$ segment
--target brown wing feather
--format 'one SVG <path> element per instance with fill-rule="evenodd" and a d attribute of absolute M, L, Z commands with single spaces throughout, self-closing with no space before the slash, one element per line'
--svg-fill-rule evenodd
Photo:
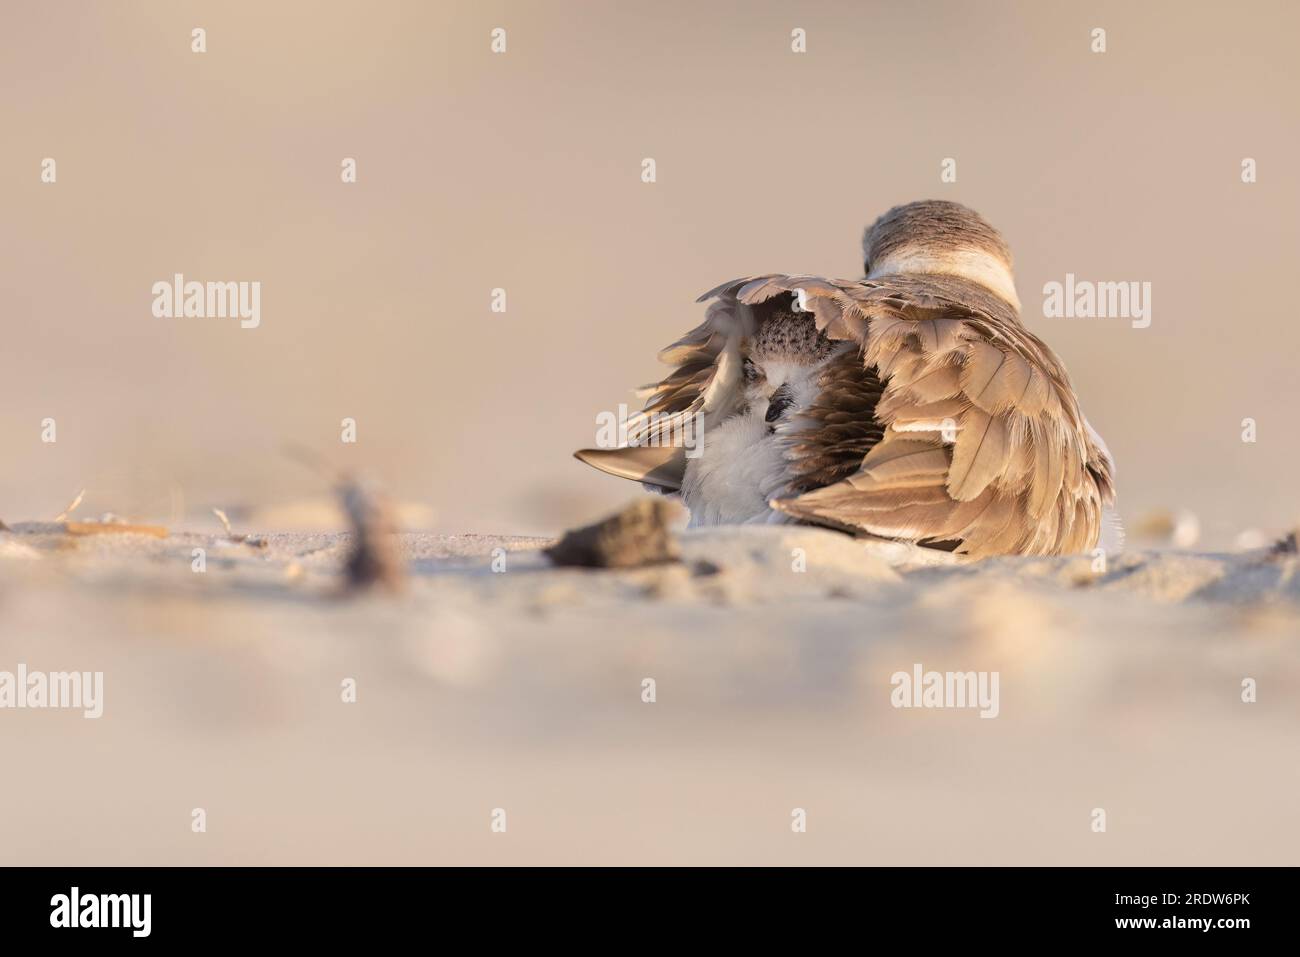
<path fill-rule="evenodd" d="M 819 398 L 793 421 L 780 423 L 778 431 L 786 440 L 786 455 L 791 464 L 791 491 L 798 493 L 837 483 L 858 472 L 868 451 L 880 442 L 884 430 L 875 413 L 884 386 L 872 370 L 864 368 L 857 350 L 847 350 L 827 364 L 821 376 Z"/>
<path fill-rule="evenodd" d="M 680 488 L 687 460 L 679 447 L 688 419 L 701 417 L 705 426 L 732 413 L 742 398 L 740 343 L 752 332 L 753 318 L 748 305 L 738 301 L 735 294 L 741 287 L 754 284 L 755 279 L 743 279 L 721 285 L 701 299 L 723 296 L 708 307 L 704 322 L 659 352 L 659 360 L 675 368 L 659 382 L 638 390 L 646 406 L 627 421 L 627 445 L 619 448 L 581 450 L 574 454 L 583 462 L 607 473 L 672 490 Z M 765 279 L 781 277 L 758 277 L 759 286 Z"/>
<path fill-rule="evenodd" d="M 813 416 L 789 439 L 792 464 L 806 458 L 822 465 L 802 473 L 800 487 L 823 483 L 799 495 L 772 502 L 774 507 L 804 520 L 916 541 L 959 541 L 961 551 L 972 556 L 1006 553 L 1057 554 L 1092 547 L 1100 531 L 1102 506 L 1114 500 L 1112 466 L 1108 456 L 1092 441 L 1063 365 L 1044 343 L 1023 327 L 1014 308 L 980 286 L 954 276 L 892 277 L 885 281 L 846 281 L 809 277 L 764 276 L 728 283 L 709 294 L 740 309 L 801 288 L 819 327 L 832 338 L 855 343 L 864 368 L 882 385 L 870 408 L 871 422 L 852 431 L 829 411 L 845 381 L 829 388 L 828 411 Z M 849 448 L 863 453 L 856 469 L 848 471 L 844 455 Z M 868 415 L 867 405 L 859 402 L 858 414 Z"/>

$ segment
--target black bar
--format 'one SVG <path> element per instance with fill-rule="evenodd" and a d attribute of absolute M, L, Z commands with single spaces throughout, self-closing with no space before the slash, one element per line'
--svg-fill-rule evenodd
<path fill-rule="evenodd" d="M 470 931 L 480 943 L 509 932 L 530 932 L 535 945 L 614 932 L 619 940 L 663 948 L 691 933 L 733 940 L 770 940 L 841 931 L 860 941 L 910 940 L 925 949 L 939 940 L 976 944 L 1097 940 L 1178 947 L 1209 940 L 1219 948 L 1292 936 L 1295 874 L 1291 869 L 1177 868 L 610 869 L 226 868 L 29 868 L 1 870 L 0 921 L 7 941 L 90 944 L 150 940 L 166 944 L 263 942 L 398 943 L 418 931 L 448 945 Z M 118 927 L 51 926 L 69 923 L 74 886 L 79 904 L 79 922 L 117 917 Z M 143 912 L 148 894 L 148 936 Z"/>

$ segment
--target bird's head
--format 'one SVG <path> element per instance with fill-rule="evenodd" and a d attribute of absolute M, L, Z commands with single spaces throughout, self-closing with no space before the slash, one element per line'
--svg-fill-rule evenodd
<path fill-rule="evenodd" d="M 782 296 L 756 307 L 758 327 L 743 362 L 743 383 L 747 409 L 765 408 L 765 419 L 773 425 L 791 412 L 809 405 L 819 392 L 818 377 L 822 368 L 842 347 L 817 329 L 813 313 L 797 309 L 792 296 Z"/>
<path fill-rule="evenodd" d="M 894 207 L 867 228 L 863 237 L 864 269 L 869 280 L 898 275 L 935 274 L 959 276 L 981 285 L 1018 309 L 1019 303 L 1015 290 L 1010 249 L 997 230 L 973 210 L 953 201 L 925 200 Z"/>

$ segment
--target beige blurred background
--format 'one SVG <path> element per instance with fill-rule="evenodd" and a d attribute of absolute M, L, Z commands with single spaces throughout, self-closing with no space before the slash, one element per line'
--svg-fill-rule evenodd
<path fill-rule="evenodd" d="M 626 501 L 636 489 L 578 465 L 569 453 L 593 440 L 596 416 L 657 375 L 654 352 L 700 319 L 694 297 L 725 278 L 773 270 L 860 275 L 860 229 L 891 204 L 937 195 L 970 203 L 1003 229 L 1016 252 L 1027 324 L 1057 348 L 1119 462 L 1123 510 L 1188 509 L 1200 515 L 1205 545 L 1230 544 L 1244 527 L 1275 533 L 1294 522 L 1299 336 L 1288 291 L 1297 251 L 1295 10 L 1284 5 L 1085 4 L 183 2 L 7 3 L 0 9 L 0 519 L 0 669 L 103 671 L 105 716 L 23 709 L 0 714 L 0 751 L 18 786 L 0 789 L 0 863 L 483 863 L 1286 864 L 1297 861 L 1300 557 L 1131 550 L 1099 571 L 1089 558 L 997 561 L 895 574 L 844 536 L 812 528 L 703 529 L 680 537 L 689 561 L 622 572 L 551 568 L 533 540 L 458 533 L 550 534 Z M 404 534 L 405 594 L 340 600 L 349 539 L 336 534 L 267 534 L 261 548 L 220 534 L 208 506 L 229 508 L 242 530 L 275 533 L 281 522 L 237 509 L 315 500 L 326 480 L 283 453 L 287 442 L 384 480 L 402 501 L 429 506 L 437 534 Z M 1000 718 L 890 708 L 890 675 L 913 666 L 1001 674 Z M 1153 321 L 1043 319 L 1041 287 L 1072 272 L 1081 279 L 1152 282 Z M 152 285 L 180 271 L 190 280 L 262 282 L 262 323 L 152 317 Z M 75 534 L 48 522 L 84 486 L 81 513 L 182 520 L 169 537 Z M 359 443 L 339 443 L 341 418 L 357 419 Z M 511 814 L 507 836 L 488 829 L 495 807 Z M 358 160 L 359 183 L 340 183 L 342 158 Z M 57 159 L 58 184 L 40 183 L 42 158 Z M 1259 182 L 1240 182 L 1241 158 L 1257 159 Z M 808 834 L 789 831 L 794 807 L 809 811 Z M 641 158 L 657 159 L 658 183 L 640 182 Z M 939 182 L 944 157 L 958 160 L 958 183 Z M 1258 419 L 1258 443 L 1240 441 L 1242 418 Z M 509 31 L 505 55 L 488 52 L 496 26 Z M 790 53 L 792 28 L 807 30 L 808 53 Z M 492 288 L 507 289 L 508 312 L 489 311 Z M 190 53 L 190 30 L 202 26 L 209 52 Z M 1107 29 L 1108 53 L 1088 51 L 1096 26 Z M 639 697 L 646 675 L 659 681 L 653 708 Z M 58 443 L 40 442 L 43 418 L 57 419 Z M 1089 829 L 1093 808 L 1110 814 L 1105 835 Z M 808 572 L 795 575 L 792 546 L 807 549 Z M 194 807 L 206 809 L 209 831 L 190 830 Z"/>
<path fill-rule="evenodd" d="M 1294 40 L 1300 16 L 1293 4 L 1088 3 L 505 3 L 159 2 L 5 4 L 0 15 L 0 308 L 4 363 L 0 384 L 0 516 L 48 519 L 84 486 L 89 510 L 166 517 L 179 489 L 191 520 L 213 505 L 285 502 L 320 493 L 322 481 L 281 453 L 288 440 L 377 473 L 402 499 L 430 504 L 439 530 L 549 534 L 625 500 L 630 487 L 579 466 L 569 452 L 593 440 L 594 417 L 658 374 L 653 352 L 698 321 L 697 293 L 733 276 L 775 270 L 860 276 L 859 231 L 889 205 L 930 196 L 970 203 L 1004 231 L 1016 253 L 1027 324 L 1056 347 L 1120 465 L 1121 509 L 1188 508 L 1200 514 L 1207 544 L 1226 544 L 1245 526 L 1274 531 L 1294 521 L 1299 337 L 1290 289 L 1300 237 Z M 262 327 L 243 331 L 232 320 L 154 319 L 150 286 L 178 271 L 189 279 L 262 282 Z M 1041 287 L 1065 276 L 1153 283 L 1153 325 L 1138 331 L 1122 320 L 1044 320 Z M 339 444 L 339 420 L 357 418 L 359 444 Z M 489 30 L 507 28 L 508 52 L 489 53 Z M 342 158 L 357 158 L 359 183 L 340 183 Z M 942 158 L 957 158 L 958 183 L 939 183 Z M 508 313 L 488 311 L 493 287 L 508 290 Z M 40 183 L 42 158 L 57 159 L 58 184 Z M 1090 53 L 1090 29 L 1107 29 L 1108 52 Z M 1258 160 L 1258 183 L 1240 182 L 1242 157 Z M 658 183 L 640 182 L 641 158 L 657 159 Z M 208 53 L 189 52 L 193 27 L 206 28 Z M 1240 421 L 1258 419 L 1258 443 L 1242 444 Z M 807 30 L 808 53 L 790 53 L 792 28 Z M 58 443 L 40 442 L 40 421 L 56 418 Z"/>

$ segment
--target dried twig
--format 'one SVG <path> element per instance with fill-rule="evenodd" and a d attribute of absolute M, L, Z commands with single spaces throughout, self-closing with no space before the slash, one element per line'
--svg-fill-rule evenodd
<path fill-rule="evenodd" d="M 82 536 L 100 534 L 133 534 L 146 535 L 159 538 L 166 538 L 170 532 L 163 526 L 102 522 L 87 522 L 67 521 L 65 525 L 65 531 L 71 535 Z"/>
<path fill-rule="evenodd" d="M 396 523 L 391 504 L 382 493 L 367 489 L 354 480 L 346 479 L 338 490 L 342 505 L 352 525 L 353 546 L 346 565 L 347 585 L 349 589 L 356 590 L 377 586 L 396 592 L 403 587 L 405 570 L 396 541 Z"/>
<path fill-rule="evenodd" d="M 211 510 L 223 526 L 227 536 L 231 538 L 235 538 L 230 522 L 226 513 L 221 509 L 214 507 Z"/>
<path fill-rule="evenodd" d="M 214 507 L 211 510 L 221 523 L 229 540 L 236 543 L 243 543 L 255 548 L 266 548 L 268 544 L 267 539 L 242 533 L 234 533 L 227 514 L 221 509 Z"/>
<path fill-rule="evenodd" d="M 361 483 L 332 465 L 322 455 L 295 443 L 284 443 L 283 453 L 334 484 L 338 497 L 352 528 L 352 546 L 345 568 L 347 590 L 355 591 L 378 586 L 394 592 L 399 591 L 404 587 L 405 568 L 396 539 L 397 522 L 392 504 L 382 493 Z"/>
<path fill-rule="evenodd" d="M 56 522 L 64 522 L 70 515 L 81 503 L 87 490 L 83 488 L 77 494 L 70 504 L 53 520 Z"/>

